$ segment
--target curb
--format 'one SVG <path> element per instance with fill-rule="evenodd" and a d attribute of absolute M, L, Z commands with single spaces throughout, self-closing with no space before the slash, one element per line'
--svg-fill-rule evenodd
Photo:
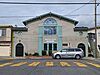
<path fill-rule="evenodd" d="M 91 60 L 98 62 L 100 62 L 100 58 L 98 58 L 87 57 L 82 59 Z"/>

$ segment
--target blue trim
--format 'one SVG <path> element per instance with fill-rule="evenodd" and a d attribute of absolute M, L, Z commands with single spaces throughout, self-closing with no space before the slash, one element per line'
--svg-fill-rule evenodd
<path fill-rule="evenodd" d="M 44 26 L 39 26 L 38 35 L 39 36 L 38 39 L 38 52 L 40 56 L 42 56 L 43 44 L 43 40 L 44 30 Z M 57 49 L 57 50 L 61 50 L 62 48 L 62 26 L 58 25 L 56 25 L 57 29 L 56 33 L 57 32 L 56 36 L 57 35 L 58 36 Z M 55 26 L 55 25 L 54 24 L 54 26 Z M 49 27 L 49 26 L 48 25 L 48 27 Z"/>
<path fill-rule="evenodd" d="M 42 38 L 43 34 L 43 27 L 41 25 L 39 28 L 38 36 L 39 34 L 38 41 L 38 52 L 41 57 L 42 55 L 42 51 L 43 47 L 42 49 L 43 45 L 42 47 L 43 37 Z"/>
<path fill-rule="evenodd" d="M 62 37 L 58 37 L 58 45 L 57 43 L 58 47 L 57 46 L 58 49 L 56 50 L 61 50 L 62 48 Z"/>
<path fill-rule="evenodd" d="M 57 31 L 58 39 L 57 50 L 61 50 L 62 48 L 62 26 L 57 25 L 59 26 L 57 26 Z"/>

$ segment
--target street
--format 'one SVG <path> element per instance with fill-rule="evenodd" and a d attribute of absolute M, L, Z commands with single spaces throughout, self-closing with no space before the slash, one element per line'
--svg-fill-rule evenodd
<path fill-rule="evenodd" d="M 100 62 L 98 61 L 89 60 L 81 59 L 83 60 L 67 59 L 58 59 L 60 60 L 54 59 L 13 59 L 11 60 L 0 60 L 0 75 L 100 75 Z"/>

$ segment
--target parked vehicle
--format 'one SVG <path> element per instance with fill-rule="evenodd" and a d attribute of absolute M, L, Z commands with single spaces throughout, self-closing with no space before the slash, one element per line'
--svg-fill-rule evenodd
<path fill-rule="evenodd" d="M 84 53 L 82 49 L 80 48 L 65 48 L 61 50 L 52 54 L 52 57 L 56 59 L 65 58 L 71 58 L 82 59 L 80 58 L 84 57 Z"/>

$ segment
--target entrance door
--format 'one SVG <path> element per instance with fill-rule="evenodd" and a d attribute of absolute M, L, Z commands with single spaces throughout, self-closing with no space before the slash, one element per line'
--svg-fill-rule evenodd
<path fill-rule="evenodd" d="M 47 55 L 47 43 L 44 43 L 44 50 L 42 50 L 42 54 L 43 56 Z"/>
<path fill-rule="evenodd" d="M 15 53 L 16 57 L 23 56 L 24 53 L 22 52 L 24 52 L 23 49 L 24 48 L 22 44 L 20 43 L 16 45 L 16 55 Z"/>
<path fill-rule="evenodd" d="M 78 48 L 81 48 L 84 52 L 84 56 L 86 56 L 85 45 L 82 43 L 81 42 L 78 46 Z"/>
<path fill-rule="evenodd" d="M 52 53 L 53 48 L 52 50 L 53 47 L 51 46 L 54 44 L 50 43 L 49 42 L 49 46 L 48 53 L 50 57 Z"/>
<path fill-rule="evenodd" d="M 57 43 L 44 43 L 44 50 L 41 52 L 43 52 L 42 55 L 50 55 L 51 56 L 52 55 L 52 51 L 55 51 L 53 50 L 57 51 Z"/>

